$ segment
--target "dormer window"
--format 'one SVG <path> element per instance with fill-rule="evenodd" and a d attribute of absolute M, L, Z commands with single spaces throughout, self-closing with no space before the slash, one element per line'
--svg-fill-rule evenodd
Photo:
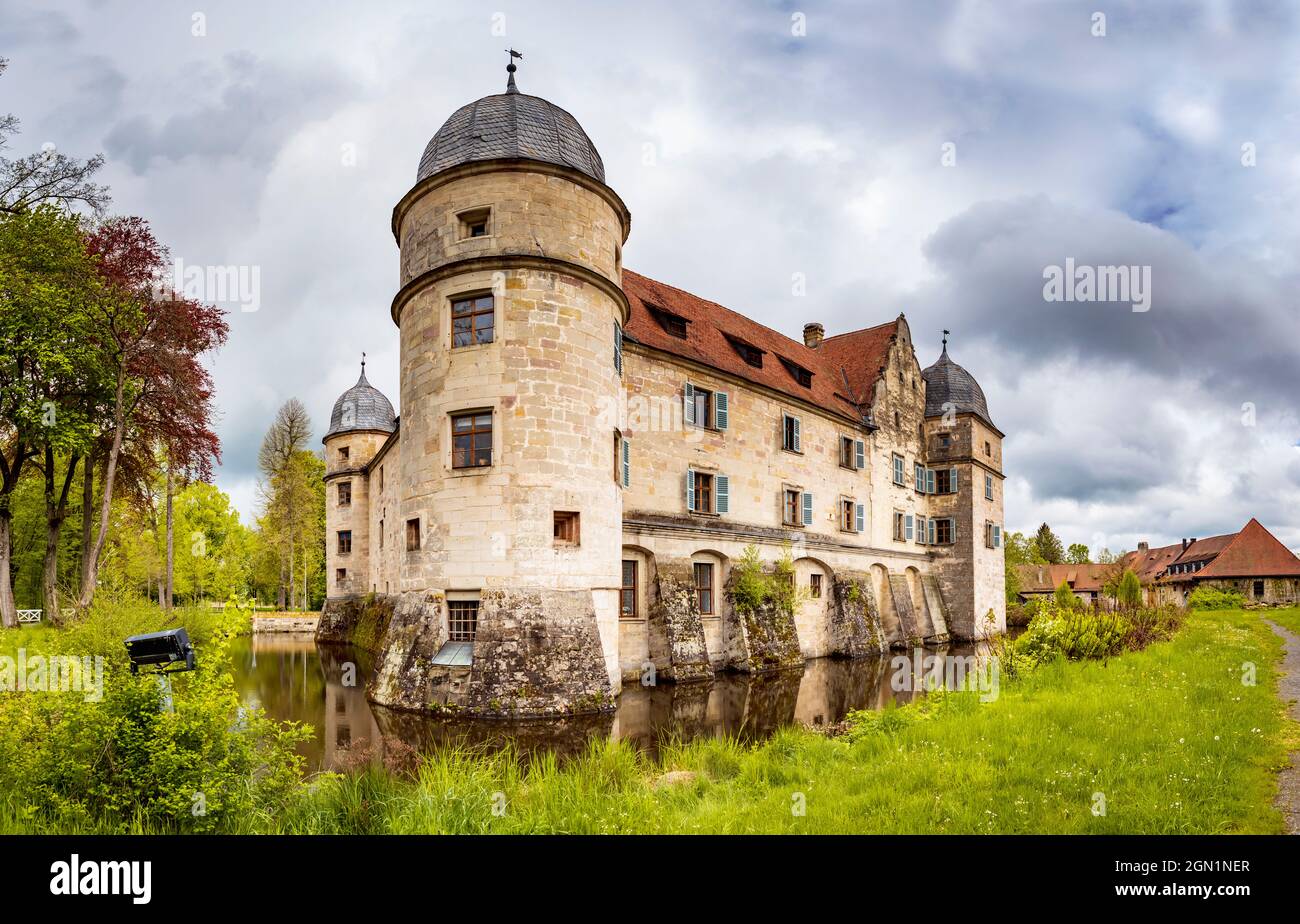
<path fill-rule="evenodd" d="M 648 305 L 649 310 L 664 330 L 672 336 L 681 339 L 687 339 L 688 335 L 687 327 L 688 323 L 687 319 L 657 306 Z"/>
<path fill-rule="evenodd" d="M 752 344 L 738 338 L 727 335 L 728 340 L 736 351 L 747 364 L 755 368 L 762 368 L 764 351 Z"/>
<path fill-rule="evenodd" d="M 804 387 L 810 388 L 813 374 L 812 372 L 796 363 L 781 356 L 781 361 L 789 373 L 798 383 Z"/>

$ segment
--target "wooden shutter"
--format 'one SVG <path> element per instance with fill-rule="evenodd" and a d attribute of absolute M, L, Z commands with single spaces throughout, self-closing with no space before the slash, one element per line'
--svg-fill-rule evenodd
<path fill-rule="evenodd" d="M 689 383 L 686 383 L 684 391 L 684 419 L 687 424 L 696 424 L 694 387 Z"/>
<path fill-rule="evenodd" d="M 905 541 L 912 541 L 914 534 L 914 518 L 912 514 L 907 514 L 905 517 L 905 522 L 904 537 Z"/>
<path fill-rule="evenodd" d="M 865 531 L 865 505 L 861 503 L 856 504 L 855 513 L 856 531 L 860 533 Z"/>
<path fill-rule="evenodd" d="M 935 471 L 927 468 L 926 473 L 926 493 L 935 494 Z"/>
<path fill-rule="evenodd" d="M 792 448 L 797 452 L 801 452 L 801 426 L 800 419 L 796 417 L 792 417 L 793 427 L 793 434 L 794 444 Z"/>
<path fill-rule="evenodd" d="M 723 475 L 719 474 L 714 476 L 715 488 L 716 514 L 725 514 L 729 512 L 729 479 Z"/>
<path fill-rule="evenodd" d="M 802 512 L 803 524 L 806 526 L 812 525 L 813 519 L 813 495 L 810 493 L 802 493 Z"/>
<path fill-rule="evenodd" d="M 861 440 L 855 440 L 855 452 L 856 468 L 859 470 L 865 468 L 865 443 Z"/>
<path fill-rule="evenodd" d="M 725 430 L 728 426 L 728 394 L 724 392 L 715 392 L 714 399 L 714 407 L 715 427 L 720 430 Z"/>
<path fill-rule="evenodd" d="M 686 499 L 688 511 L 695 511 L 695 475 L 694 471 L 688 469 L 686 477 Z"/>
<path fill-rule="evenodd" d="M 949 483 L 950 493 L 958 493 L 958 470 L 955 466 L 950 469 L 950 485 Z"/>
<path fill-rule="evenodd" d="M 630 486 L 630 443 L 625 437 L 622 441 L 622 484 L 625 488 Z"/>

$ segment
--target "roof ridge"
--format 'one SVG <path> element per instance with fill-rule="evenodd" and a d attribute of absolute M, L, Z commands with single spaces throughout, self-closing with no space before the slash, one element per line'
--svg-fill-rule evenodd
<path fill-rule="evenodd" d="M 843 332 L 823 338 L 823 343 L 844 337 L 876 330 L 892 325 L 896 325 L 898 320 L 896 317 L 895 319 L 871 326 L 850 331 Z"/>

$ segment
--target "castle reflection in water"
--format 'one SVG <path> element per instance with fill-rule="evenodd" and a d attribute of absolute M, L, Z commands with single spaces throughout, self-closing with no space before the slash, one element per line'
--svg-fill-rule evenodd
<path fill-rule="evenodd" d="M 521 755 L 545 749 L 564 757 L 581 751 L 592 736 L 628 740 L 654 757 L 662 743 L 705 737 L 733 737 L 749 741 L 761 740 L 787 725 L 826 726 L 840 721 L 850 710 L 875 709 L 911 701 L 925 685 L 923 676 L 934 675 L 951 688 L 955 674 L 952 668 L 987 655 L 987 645 L 955 645 L 906 653 L 911 681 L 899 683 L 897 655 L 875 659 L 812 659 L 800 668 L 760 675 L 723 674 L 701 683 L 624 687 L 613 713 L 560 719 L 510 721 L 443 718 L 391 710 L 367 702 L 364 691 L 371 667 L 367 652 L 344 646 L 318 646 L 311 635 L 260 635 L 238 639 L 232 653 L 236 683 L 244 703 L 263 707 L 273 718 L 309 723 L 316 735 L 301 748 L 311 770 L 340 769 L 367 760 L 378 762 L 398 744 L 427 753 L 454 743 L 495 748 L 513 745 Z"/>

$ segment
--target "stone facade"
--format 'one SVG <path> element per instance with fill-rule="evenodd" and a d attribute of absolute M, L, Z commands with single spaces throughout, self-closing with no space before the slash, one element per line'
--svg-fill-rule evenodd
<path fill-rule="evenodd" d="M 1003 628 L 1001 549 L 984 547 L 984 522 L 1001 523 L 1001 434 L 976 414 L 941 420 L 928 418 L 926 383 L 903 317 L 879 329 L 879 354 L 856 383 L 818 368 L 816 386 L 782 388 L 718 363 L 719 353 L 665 350 L 646 338 L 646 306 L 628 297 L 621 260 L 631 217 L 615 192 L 588 172 L 544 159 L 466 160 L 422 178 L 393 211 L 393 231 L 400 248 L 401 284 L 390 310 L 401 337 L 401 415 L 390 431 L 333 429 L 326 440 L 329 593 L 319 632 L 322 639 L 358 641 L 377 654 L 369 698 L 395 708 L 509 716 L 546 716 L 607 710 L 625 681 L 699 681 L 720 670 L 770 672 L 822 656 L 876 657 L 893 645 L 985 636 Z M 766 605 L 740 614 L 732 603 L 733 565 L 753 546 L 768 569 L 788 555 L 797 591 L 792 612 Z M 452 432 L 465 414 L 491 433 L 488 464 L 465 466 Z M 470 297 L 488 306 L 490 335 L 457 339 L 452 307 Z M 940 465 L 959 472 L 956 492 L 939 496 L 916 483 L 915 468 Z M 687 387 L 714 396 L 708 421 L 686 422 Z M 952 541 L 932 545 L 921 525 L 937 515 L 954 518 Z M 715 510 L 691 509 L 687 495 L 696 478 L 712 487 Z M 817 335 L 792 346 L 809 362 L 838 348 Z M 799 444 L 787 445 L 787 417 L 799 420 Z M 994 476 L 994 497 L 984 498 L 984 473 Z M 792 518 L 787 491 L 800 500 Z M 938 449 L 940 430 L 953 437 Z"/>

